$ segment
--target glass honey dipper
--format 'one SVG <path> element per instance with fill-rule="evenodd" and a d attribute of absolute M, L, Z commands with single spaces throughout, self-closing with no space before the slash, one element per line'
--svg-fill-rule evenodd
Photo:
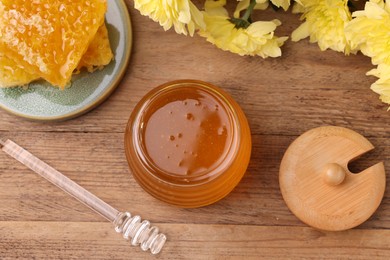
<path fill-rule="evenodd" d="M 98 213 L 106 219 L 114 224 L 116 232 L 122 233 L 124 238 L 130 241 L 133 246 L 140 246 L 143 251 L 149 250 L 153 254 L 158 254 L 161 250 L 165 243 L 166 237 L 164 234 L 160 233 L 158 228 L 154 226 L 151 226 L 150 222 L 146 220 L 141 221 L 141 217 L 137 215 L 133 216 L 128 212 L 121 212 L 111 206 L 88 191 L 83 188 L 73 181 L 33 155 L 15 143 L 10 140 L 2 141 L 0 138 L 0 149 L 29 168 L 50 182 Z"/>

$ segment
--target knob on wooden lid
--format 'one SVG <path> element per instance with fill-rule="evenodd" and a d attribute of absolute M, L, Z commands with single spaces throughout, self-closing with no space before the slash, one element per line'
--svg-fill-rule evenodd
<path fill-rule="evenodd" d="M 354 131 L 344 128 L 332 126 L 327 126 L 310 130 L 296 139 L 287 150 L 281 163 L 279 179 L 281 192 L 288 207 L 298 218 L 307 224 L 319 229 L 334 231 L 352 228 L 366 221 L 377 209 L 383 197 L 386 183 L 385 171 L 383 163 L 379 163 L 357 174 L 351 173 L 348 169 L 348 163 L 374 148 L 368 140 Z"/>

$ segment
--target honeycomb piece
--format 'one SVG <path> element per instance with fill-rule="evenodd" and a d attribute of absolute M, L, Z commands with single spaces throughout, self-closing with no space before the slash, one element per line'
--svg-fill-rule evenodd
<path fill-rule="evenodd" d="M 84 66 L 90 72 L 94 71 L 97 68 L 101 68 L 106 65 L 112 60 L 113 56 L 110 46 L 107 29 L 105 23 L 101 26 L 100 26 L 94 38 L 88 48 L 86 52 L 83 56 L 76 70 L 81 70 Z M 39 76 L 26 72 L 23 68 L 19 67 L 17 63 L 10 59 L 0 53 L 0 87 L 8 87 L 23 86 L 28 84 L 33 81 L 38 79 Z"/>
<path fill-rule="evenodd" d="M 77 71 L 84 67 L 90 72 L 92 72 L 96 69 L 100 69 L 104 66 L 110 63 L 113 58 L 113 54 L 111 50 L 108 34 L 107 28 L 104 23 L 98 30 L 94 38 L 89 46 L 87 51 L 82 58 L 78 66 L 77 67 Z"/>
<path fill-rule="evenodd" d="M 23 86 L 40 77 L 38 77 L 28 73 L 22 68 L 17 65 L 13 60 L 8 58 L 0 53 L 0 88 L 5 87 Z"/>
<path fill-rule="evenodd" d="M 43 78 L 53 85 L 63 88 L 69 82 L 73 72 L 74 71 L 100 26 L 104 21 L 104 15 L 107 8 L 105 0 L 0 0 L 0 53 L 2 53 L 22 66 L 29 73 Z"/>

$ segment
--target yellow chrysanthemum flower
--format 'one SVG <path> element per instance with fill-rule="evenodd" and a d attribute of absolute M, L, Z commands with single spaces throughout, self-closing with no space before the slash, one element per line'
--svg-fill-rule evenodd
<path fill-rule="evenodd" d="M 354 19 L 348 23 L 345 29 L 345 33 L 352 49 L 360 50 L 363 54 L 372 58 L 372 63 L 376 65 L 382 63 L 390 64 L 390 9 L 390 1 L 386 4 L 382 1 L 372 1 L 366 3 L 364 10 L 355 12 L 353 14 Z"/>
<path fill-rule="evenodd" d="M 182 34 L 187 35 L 187 28 L 190 35 L 193 36 L 195 30 L 197 29 L 204 28 L 205 25 L 203 19 L 203 15 L 193 3 L 189 0 L 134 0 L 134 4 L 135 8 L 139 10 L 142 15 L 149 16 L 153 20 L 158 23 L 166 30 L 170 29 L 173 25 L 175 30 L 178 34 Z"/>
<path fill-rule="evenodd" d="M 367 73 L 367 75 L 370 75 L 375 76 L 379 78 L 376 82 L 371 85 L 371 89 L 375 92 L 379 94 L 380 96 L 381 101 L 385 103 L 390 104 L 390 65 L 386 64 L 379 64 L 377 68 L 372 70 Z"/>
<path fill-rule="evenodd" d="M 220 49 L 241 55 L 249 55 L 253 56 L 257 55 L 264 58 L 269 57 L 277 57 L 281 55 L 280 45 L 282 46 L 287 37 L 283 37 L 279 38 L 274 36 L 274 31 L 280 23 L 278 20 L 269 21 L 265 22 L 261 21 L 255 22 L 251 24 L 246 28 L 237 28 L 229 19 L 226 9 L 223 7 L 226 1 L 224 0 L 220 1 L 206 0 L 205 7 L 204 17 L 207 29 L 198 31 L 200 35 L 207 38 L 208 41 L 214 44 Z"/>
<path fill-rule="evenodd" d="M 298 41 L 310 36 L 310 42 L 317 42 L 321 50 L 330 49 L 341 52 L 349 53 L 350 49 L 345 37 L 344 30 L 345 24 L 351 20 L 351 14 L 347 5 L 348 0 L 295 0 L 301 7 L 296 9 L 303 10 L 302 18 L 307 20 L 297 28 L 292 34 L 292 41 Z"/>

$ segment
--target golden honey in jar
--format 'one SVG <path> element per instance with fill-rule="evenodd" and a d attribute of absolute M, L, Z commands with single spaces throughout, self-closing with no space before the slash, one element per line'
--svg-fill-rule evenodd
<path fill-rule="evenodd" d="M 181 80 L 164 84 L 150 91 L 136 106 L 129 120 L 125 134 L 125 149 L 130 168 L 136 181 L 149 193 L 160 200 L 182 207 L 198 207 L 208 205 L 217 201 L 229 194 L 242 178 L 247 168 L 251 152 L 251 137 L 247 119 L 238 104 L 223 90 L 208 83 L 194 80 Z"/>

